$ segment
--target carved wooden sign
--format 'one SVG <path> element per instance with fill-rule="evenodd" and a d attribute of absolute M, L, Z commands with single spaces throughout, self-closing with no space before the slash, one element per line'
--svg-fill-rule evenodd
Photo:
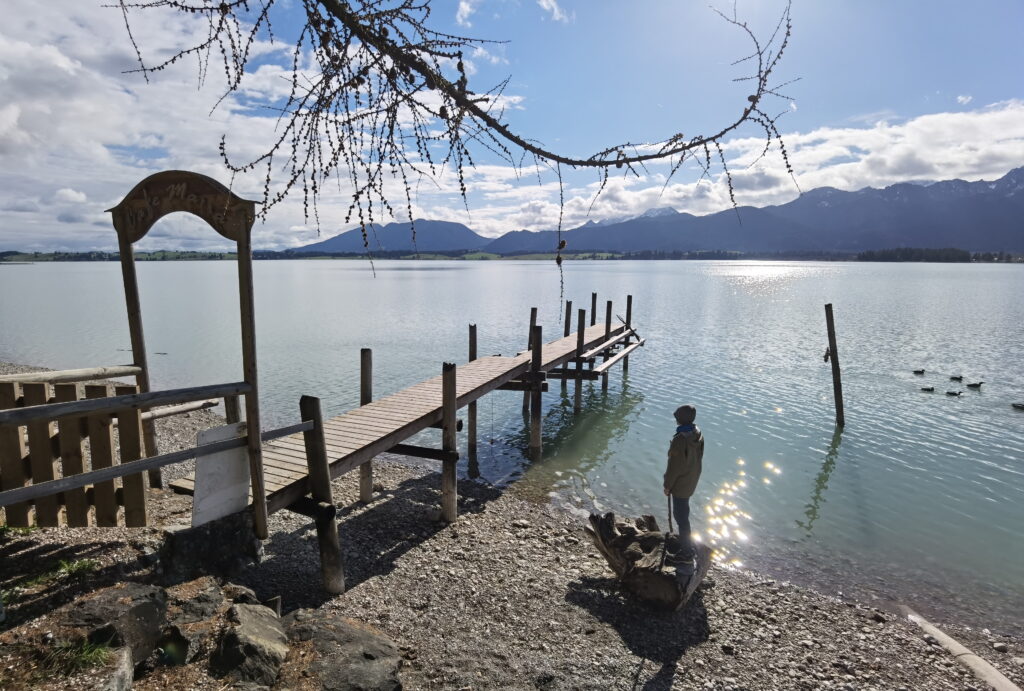
<path fill-rule="evenodd" d="M 137 184 L 118 205 L 108 210 L 112 214 L 115 230 L 132 244 L 145 236 L 154 223 L 167 214 L 179 211 L 191 213 L 203 219 L 215 230 L 224 237 L 237 242 L 250 231 L 255 219 L 255 202 L 238 197 L 226 187 L 212 178 L 193 172 L 172 170 L 153 174 Z"/>

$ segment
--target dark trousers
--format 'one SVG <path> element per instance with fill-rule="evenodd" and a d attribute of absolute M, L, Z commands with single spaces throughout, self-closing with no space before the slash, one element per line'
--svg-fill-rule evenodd
<path fill-rule="evenodd" d="M 685 560 L 692 558 L 695 552 L 692 541 L 689 517 L 690 512 L 689 499 L 672 496 L 672 512 L 676 530 L 681 546 L 678 557 Z"/>

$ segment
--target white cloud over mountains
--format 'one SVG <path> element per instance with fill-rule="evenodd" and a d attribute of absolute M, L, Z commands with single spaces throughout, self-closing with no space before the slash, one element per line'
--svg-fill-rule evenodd
<path fill-rule="evenodd" d="M 0 249 L 38 250 L 112 248 L 117 244 L 106 212 L 144 176 L 169 168 L 193 170 L 230 183 L 217 153 L 221 135 L 227 133 L 229 151 L 240 159 L 260 154 L 275 133 L 276 120 L 270 112 L 251 108 L 250 102 L 281 95 L 287 74 L 269 58 L 289 59 L 287 43 L 257 47 L 269 60 L 246 83 L 242 93 L 213 108 L 219 95 L 220 64 L 212 63 L 207 85 L 198 89 L 196 62 L 187 60 L 155 76 L 148 85 L 133 69 L 138 66 L 119 11 L 90 2 L 6 0 L 6 22 L 0 30 L 0 230 Z M 970 110 L 926 115 L 900 122 L 891 116 L 882 121 L 784 135 L 802 190 L 827 185 L 845 189 L 885 185 L 910 179 L 995 178 L 1024 163 L 1024 101 L 1009 101 Z M 546 172 L 540 185 L 533 170 L 516 171 L 505 165 L 485 164 L 467 172 L 470 213 L 466 213 L 451 170 L 436 181 L 418 185 L 415 216 L 460 221 L 485 234 L 498 235 L 509 230 L 554 228 L 559 217 L 557 178 Z M 696 182 L 699 172 L 686 167 L 666 185 L 663 168 L 652 167 L 644 179 L 613 177 L 595 202 L 594 174 L 570 173 L 566 179 L 563 227 L 574 227 L 589 220 L 633 217 L 652 207 L 669 206 L 698 215 L 730 207 L 729 194 L 722 177 Z M 738 204 L 762 205 L 786 202 L 798 193 L 776 152 L 753 164 L 763 139 L 734 139 L 726 144 Z M 282 248 L 316 240 L 314 224 L 303 220 L 301 195 L 278 206 L 253 232 L 256 247 Z M 148 60 L 167 54 L 204 28 L 198 21 L 169 13 L 158 21 L 151 14 L 132 26 Z M 223 240 L 192 217 L 177 214 L 159 222 L 142 247 L 224 247 Z M 319 213 L 324 237 L 339 232 L 350 193 L 344 182 L 326 189 Z M 248 198 L 261 198 L 262 179 L 241 176 L 232 181 L 236 192 Z M 542 108 L 510 93 L 506 104 L 519 108 Z M 557 2 L 540 1 L 552 18 L 563 22 Z M 463 0 L 466 22 L 479 3 Z M 474 55 L 479 60 L 499 59 L 489 55 Z"/>

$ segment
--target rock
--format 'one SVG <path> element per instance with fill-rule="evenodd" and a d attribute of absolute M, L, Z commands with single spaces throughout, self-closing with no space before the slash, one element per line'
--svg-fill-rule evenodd
<path fill-rule="evenodd" d="M 180 665 L 189 663 L 211 648 L 213 635 L 218 628 L 216 620 L 222 614 L 227 602 L 220 586 L 212 577 L 206 576 L 168 589 L 168 624 L 158 644 L 160 656 L 156 663 L 166 665 Z"/>
<path fill-rule="evenodd" d="M 0 595 L 0 625 L 6 620 L 5 608 L 2 595 Z"/>
<path fill-rule="evenodd" d="M 93 596 L 70 603 L 56 612 L 54 622 L 59 626 L 81 631 L 83 637 L 94 643 L 130 648 L 133 663 L 137 665 L 147 659 L 157 646 L 165 624 L 167 605 L 165 592 L 156 586 L 127 582 L 95 592 Z"/>
<path fill-rule="evenodd" d="M 134 675 L 132 655 L 130 650 L 125 646 L 114 651 L 108 668 L 109 672 L 105 682 L 97 685 L 102 691 L 127 691 L 131 689 Z"/>
<path fill-rule="evenodd" d="M 394 643 L 365 625 L 321 610 L 297 610 L 283 620 L 293 647 L 306 643 L 311 644 L 314 654 L 302 660 L 295 660 L 295 673 L 300 673 L 300 668 L 319 681 L 323 688 L 330 691 L 397 690 L 403 688 L 399 673 L 402 662 L 401 653 Z"/>
<path fill-rule="evenodd" d="M 1016 665 L 1016 666 L 1024 668 L 1024 657 L 1012 657 L 1011 660 L 1012 664 Z"/>
<path fill-rule="evenodd" d="M 531 526 L 530 522 L 524 519 L 514 519 L 511 524 L 514 528 L 525 529 L 530 528 Z"/>
<path fill-rule="evenodd" d="M 994 650 L 1001 653 L 1005 653 L 1009 651 L 1008 645 L 1004 642 L 997 642 L 992 645 Z"/>
<path fill-rule="evenodd" d="M 240 681 L 271 685 L 277 680 L 280 669 L 288 653 L 287 639 L 281 622 L 273 611 L 261 605 L 235 604 L 230 608 L 229 617 L 237 623 L 225 632 L 211 660 L 211 666 L 216 673 L 223 675 L 231 675 Z"/>
<path fill-rule="evenodd" d="M 886 623 L 887 619 L 884 615 L 877 611 L 872 613 L 871 618 L 875 621 L 879 623 Z"/>
<path fill-rule="evenodd" d="M 734 646 L 730 644 L 722 644 L 721 647 L 722 652 L 727 655 L 736 655 L 736 650 Z"/>
<path fill-rule="evenodd" d="M 163 545 L 160 554 L 160 569 L 165 583 L 179 583 L 190 580 L 200 575 L 211 574 L 229 577 L 258 563 L 262 555 L 262 543 L 255 538 L 251 514 L 247 509 L 194 528 L 188 525 L 169 526 L 165 528 Z"/>
<path fill-rule="evenodd" d="M 222 589 L 223 595 L 234 603 L 249 604 L 260 604 L 260 600 L 252 589 L 245 586 L 230 583 L 226 583 Z"/>

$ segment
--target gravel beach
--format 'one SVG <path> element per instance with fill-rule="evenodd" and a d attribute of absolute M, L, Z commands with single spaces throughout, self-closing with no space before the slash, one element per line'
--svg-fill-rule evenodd
<path fill-rule="evenodd" d="M 333 597 L 321 591 L 315 530 L 310 519 L 285 511 L 272 515 L 262 564 L 239 579 L 264 599 L 280 595 L 285 613 L 300 607 L 319 608 L 367 623 L 393 639 L 404 653 L 403 682 L 410 689 L 540 688 L 545 689 L 872 689 L 983 689 L 987 686 L 915 626 L 893 613 L 837 599 L 750 572 L 713 566 L 708 580 L 681 613 L 654 612 L 621 591 L 606 564 L 585 535 L 580 518 L 544 504 L 525 501 L 499 488 L 460 478 L 459 520 L 450 526 L 439 521 L 440 474 L 435 470 L 386 456 L 374 462 L 375 496 L 367 506 L 358 503 L 358 476 L 354 472 L 334 482 L 348 593 Z M 156 531 L 151 529 L 38 529 L 23 535 L 0 537 L 0 589 L 24 579 L 30 561 L 86 555 L 97 562 L 96 577 L 60 589 L 62 601 L 122 578 L 144 579 Z M 1018 684 L 1024 683 L 1024 646 L 1021 641 L 961 627 L 942 627 Z M 161 449 L 167 451 L 193 444 L 196 430 L 220 420 L 207 411 L 161 421 Z M 57 604 L 44 588 L 24 592 L 8 609 L 7 628 Z M 159 520 L 179 520 L 189 512 L 189 499 L 154 491 L 151 503 Z M 191 681 L 193 688 L 223 688 L 225 681 L 201 675 Z M 135 688 L 172 688 L 156 678 L 137 680 Z M 189 472 L 185 465 L 165 470 L 165 478 Z M 0 374 L 12 371 L 12 366 L 0 364 Z"/>

